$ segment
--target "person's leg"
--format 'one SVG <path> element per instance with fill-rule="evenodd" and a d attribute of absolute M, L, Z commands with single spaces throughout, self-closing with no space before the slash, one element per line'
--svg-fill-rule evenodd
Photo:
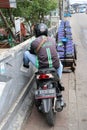
<path fill-rule="evenodd" d="M 59 80 L 58 84 L 59 84 L 60 91 L 64 91 L 64 88 L 61 84 L 61 79 L 63 70 L 63 66 L 60 60 L 60 66 L 57 70 L 58 76 L 59 76 Z"/>
<path fill-rule="evenodd" d="M 57 72 L 58 74 L 60 79 L 61 79 L 63 70 L 63 66 L 60 60 L 59 64 L 60 62 L 60 65 L 58 69 L 57 68 Z"/>
<path fill-rule="evenodd" d="M 29 51 L 25 51 L 23 55 L 23 66 L 28 68 L 29 66 L 29 62 L 31 62 L 35 67 L 36 57 L 35 55 L 30 53 Z"/>

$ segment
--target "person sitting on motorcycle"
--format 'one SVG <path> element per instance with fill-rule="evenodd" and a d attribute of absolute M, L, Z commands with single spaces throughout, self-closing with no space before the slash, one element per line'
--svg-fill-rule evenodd
<path fill-rule="evenodd" d="M 58 53 L 56 49 L 56 44 L 57 46 L 55 39 L 52 37 L 48 36 L 48 28 L 46 24 L 42 23 L 38 24 L 37 25 L 35 28 L 35 34 L 36 38 L 31 44 L 30 49 L 24 52 L 23 57 L 23 65 L 24 67 L 29 68 L 29 62 L 31 62 L 35 67 L 39 69 L 44 68 L 49 68 L 54 67 L 57 71 L 59 78 L 61 79 L 62 74 L 63 66 L 59 58 Z M 65 88 L 61 86 L 61 90 Z"/>

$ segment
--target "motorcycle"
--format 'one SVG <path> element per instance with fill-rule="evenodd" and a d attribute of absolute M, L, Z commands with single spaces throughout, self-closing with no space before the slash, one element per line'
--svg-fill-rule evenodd
<path fill-rule="evenodd" d="M 51 126 L 54 126 L 55 122 L 55 118 L 56 112 L 58 112 L 62 111 L 65 106 L 65 103 L 64 103 L 60 88 L 59 78 L 58 76 L 55 68 L 48 68 L 44 69 L 41 69 L 36 72 L 35 75 L 37 87 L 35 91 L 35 104 L 37 108 L 38 111 L 43 113 L 45 115 L 47 123 Z"/>

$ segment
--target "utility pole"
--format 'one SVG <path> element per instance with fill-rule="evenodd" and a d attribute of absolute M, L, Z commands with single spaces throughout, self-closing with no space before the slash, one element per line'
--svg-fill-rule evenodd
<path fill-rule="evenodd" d="M 63 0 L 59 0 L 59 12 L 60 20 L 62 20 L 63 14 Z"/>
<path fill-rule="evenodd" d="M 67 11 L 69 11 L 69 0 L 67 0 Z"/>

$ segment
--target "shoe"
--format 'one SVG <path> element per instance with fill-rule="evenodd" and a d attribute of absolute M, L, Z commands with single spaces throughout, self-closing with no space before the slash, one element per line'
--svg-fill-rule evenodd
<path fill-rule="evenodd" d="M 29 68 L 29 65 L 27 65 L 23 64 L 23 67 L 28 68 Z"/>
<path fill-rule="evenodd" d="M 59 87 L 60 91 L 64 91 L 65 89 L 61 84 L 59 81 L 58 85 L 59 83 Z"/>
<path fill-rule="evenodd" d="M 58 83 L 58 84 L 60 91 L 64 91 L 65 89 L 61 84 L 60 80 Z"/>
<path fill-rule="evenodd" d="M 60 85 L 60 91 L 64 91 L 66 89 L 64 87 Z"/>

